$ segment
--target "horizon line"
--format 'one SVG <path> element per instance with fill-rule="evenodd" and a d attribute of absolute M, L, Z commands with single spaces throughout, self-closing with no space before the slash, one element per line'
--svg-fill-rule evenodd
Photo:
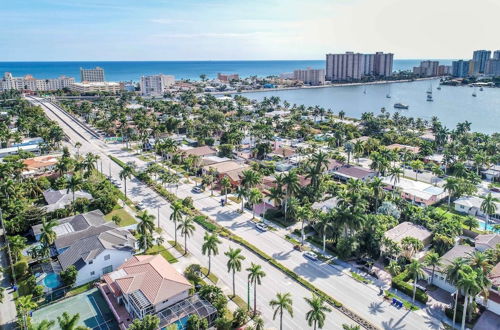
<path fill-rule="evenodd" d="M 327 61 L 324 59 L 272 59 L 268 60 L 256 59 L 249 59 L 247 60 L 24 60 L 20 61 L 8 60 L 0 60 L 0 63 L 59 63 L 63 62 L 67 63 L 82 62 L 273 62 L 271 61 L 279 62 L 306 61 Z M 396 60 L 457 60 L 452 58 L 401 58 L 399 59 L 393 59 Z"/>

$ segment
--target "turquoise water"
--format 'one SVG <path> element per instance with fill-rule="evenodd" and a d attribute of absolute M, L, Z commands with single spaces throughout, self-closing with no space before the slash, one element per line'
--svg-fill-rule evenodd
<path fill-rule="evenodd" d="M 55 273 L 51 273 L 47 274 L 43 281 L 44 285 L 48 288 L 53 289 L 58 288 L 61 284 L 60 280 L 59 279 L 59 275 Z"/>
<path fill-rule="evenodd" d="M 424 80 L 404 83 L 379 84 L 362 86 L 348 86 L 276 91 L 245 93 L 241 95 L 261 101 L 265 97 L 276 96 L 293 104 L 311 106 L 318 105 L 337 113 L 341 110 L 345 111 L 347 117 L 360 118 L 362 113 L 369 112 L 379 113 L 382 106 L 391 114 L 395 112 L 393 104 L 399 102 L 410 105 L 408 110 L 399 110 L 403 115 L 430 120 L 435 115 L 449 128 L 453 128 L 459 122 L 468 121 L 472 123 L 471 130 L 490 134 L 499 131 L 500 115 L 500 88 L 486 88 L 482 91 L 477 90 L 477 97 L 472 97 L 473 88 L 467 87 L 442 86 L 441 90 L 436 90 L 439 80 Z M 432 84 L 433 88 L 433 102 L 426 102 L 426 92 Z M 387 94 L 391 94 L 391 98 L 386 98 Z"/>
<path fill-rule="evenodd" d="M 175 324 L 176 325 L 178 330 L 185 330 L 187 326 L 187 322 L 189 318 L 189 316 L 186 316 L 182 318 L 171 324 Z M 167 328 L 163 328 L 162 330 L 166 329 Z"/>
<path fill-rule="evenodd" d="M 49 62 L 0 62 L 0 76 L 5 72 L 10 72 L 15 76 L 31 74 L 37 78 L 55 78 L 61 75 L 73 77 L 79 81 L 79 67 L 89 68 L 99 66 L 105 70 L 105 79 L 111 81 L 138 81 L 142 75 L 156 74 L 161 73 L 175 75 L 177 79 L 199 79 L 200 74 L 206 74 L 208 78 L 215 78 L 218 72 L 229 73 L 238 73 L 242 78 L 254 75 L 261 76 L 278 75 L 284 72 L 291 72 L 295 69 L 311 67 L 316 68 L 325 68 L 325 60 L 277 60 L 275 61 L 115 61 Z M 394 60 L 394 71 L 410 70 L 420 62 L 420 60 L 406 59 L 408 60 Z M 452 60 L 439 60 L 444 64 L 450 64 Z"/>

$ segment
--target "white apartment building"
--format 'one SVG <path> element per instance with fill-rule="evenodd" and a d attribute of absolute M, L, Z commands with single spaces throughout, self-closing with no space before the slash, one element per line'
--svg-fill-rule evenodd
<path fill-rule="evenodd" d="M 384 54 L 383 52 L 378 52 L 374 54 L 366 54 L 347 52 L 344 54 L 326 54 L 326 80 L 333 81 L 344 81 L 359 80 L 364 77 L 371 76 L 386 77 L 392 75 L 393 61 L 393 54 L 391 53 Z"/>
<path fill-rule="evenodd" d="M 162 96 L 166 92 L 169 87 L 175 84 L 175 78 L 173 75 L 169 75 L 157 74 L 159 75 L 142 76 L 140 82 L 140 87 L 142 95 L 155 96 Z"/>
<path fill-rule="evenodd" d="M 68 87 L 75 82 L 75 79 L 71 77 L 61 76 L 59 78 L 49 79 L 36 79 L 31 75 L 27 75 L 23 77 L 15 77 L 9 72 L 5 72 L 3 77 L 0 81 L 0 90 L 9 90 L 13 89 L 18 90 L 41 91 L 49 91 L 62 89 Z"/>
<path fill-rule="evenodd" d="M 80 68 L 80 76 L 81 82 L 103 82 L 105 81 L 104 74 L 104 69 L 100 68 L 101 67 L 97 67 L 93 69 L 88 69 Z"/>
<path fill-rule="evenodd" d="M 432 61 L 428 60 L 426 61 L 422 61 L 418 67 L 414 67 L 413 69 L 413 73 L 420 76 L 425 77 L 429 77 L 436 76 L 438 75 L 439 61 Z"/>
<path fill-rule="evenodd" d="M 106 92 L 113 93 L 117 93 L 122 90 L 122 84 L 115 82 L 83 82 L 79 83 L 74 83 L 69 86 L 70 90 L 75 91 L 81 93 Z"/>
<path fill-rule="evenodd" d="M 325 70 L 323 69 L 316 69 L 308 68 L 304 70 L 298 69 L 300 70 L 294 70 L 293 74 L 293 78 L 297 80 L 299 80 L 305 83 L 305 84 L 316 85 L 320 85 L 324 84 L 325 80 Z"/>

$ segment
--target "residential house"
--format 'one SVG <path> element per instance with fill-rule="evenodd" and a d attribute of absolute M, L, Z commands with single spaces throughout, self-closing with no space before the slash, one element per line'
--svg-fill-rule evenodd
<path fill-rule="evenodd" d="M 391 177 L 384 177 L 382 180 L 386 186 L 385 188 L 390 191 L 399 190 L 402 198 L 421 206 L 427 206 L 435 204 L 448 196 L 448 193 L 441 187 L 418 181 L 402 178 L 396 183 Z"/>
<path fill-rule="evenodd" d="M 332 173 L 339 170 L 342 167 L 346 164 L 335 159 L 330 159 L 328 162 L 326 171 L 331 174 Z"/>
<path fill-rule="evenodd" d="M 483 217 L 487 216 L 481 211 L 481 205 L 484 199 L 479 197 L 473 196 L 464 196 L 454 201 L 455 210 L 461 213 L 479 217 Z M 490 215 L 490 219 L 495 219 L 500 221 L 500 203 L 496 202 L 496 209 L 495 214 Z"/>
<path fill-rule="evenodd" d="M 478 297 L 477 301 L 487 308 L 490 311 L 500 316 L 500 263 L 497 263 L 495 267 L 489 273 L 488 277 L 491 282 L 491 286 L 489 290 L 488 298 L 485 302 L 482 296 Z"/>
<path fill-rule="evenodd" d="M 500 165 L 494 165 L 489 168 L 489 169 L 482 171 L 481 172 L 488 181 L 499 181 L 500 179 Z"/>
<path fill-rule="evenodd" d="M 337 207 L 338 201 L 339 201 L 337 197 L 332 197 L 330 198 L 320 202 L 316 202 L 312 204 L 311 208 L 314 210 L 319 210 L 326 213 L 333 209 Z"/>
<path fill-rule="evenodd" d="M 403 239 L 407 237 L 411 237 L 416 239 L 420 241 L 424 247 L 423 251 L 428 248 L 431 243 L 432 239 L 432 232 L 423 226 L 412 223 L 407 221 L 401 223 L 389 230 L 384 233 L 385 239 L 389 240 L 399 245 Z M 388 252 L 388 246 L 384 245 L 381 247 L 381 251 Z M 389 256 L 392 257 L 399 257 L 397 256 Z M 417 254 L 417 259 L 419 256 Z"/>
<path fill-rule="evenodd" d="M 157 315 L 160 319 L 160 328 L 179 320 L 184 320 L 191 315 L 195 314 L 208 320 L 209 326 L 213 326 L 213 322 L 216 317 L 216 311 L 214 307 L 196 296 L 190 296 L 191 283 L 160 255 L 135 255 L 125 262 L 114 271 L 107 274 L 102 277 L 103 282 L 99 287 L 120 325 L 128 323 L 133 318 L 142 318 L 149 314 Z"/>
<path fill-rule="evenodd" d="M 369 181 L 376 176 L 376 172 L 372 171 L 372 170 L 357 166 L 351 165 L 347 165 L 340 168 L 332 172 L 333 176 L 338 179 L 342 181 L 346 181 L 350 179 L 358 179 L 365 182 Z"/>
<path fill-rule="evenodd" d="M 202 172 L 207 173 L 211 170 L 215 172 L 218 179 L 219 180 L 225 176 L 229 178 L 233 186 L 238 186 L 241 180 L 241 175 L 243 171 L 249 168 L 249 165 L 235 161 L 231 160 L 223 162 L 208 165 L 202 167 Z"/>
<path fill-rule="evenodd" d="M 415 154 L 419 153 L 420 149 L 421 148 L 413 146 L 398 144 L 392 144 L 386 147 L 386 148 L 390 150 L 397 150 L 395 151 L 401 150 L 405 150 L 410 151 L 410 152 Z"/>
<path fill-rule="evenodd" d="M 75 200 L 79 198 L 84 198 L 89 200 L 93 199 L 92 195 L 86 192 L 82 191 L 75 191 L 74 196 L 72 192 L 65 189 L 60 190 L 48 190 L 43 192 L 44 199 L 47 205 L 43 207 L 45 211 L 50 212 L 67 207 L 69 205 Z"/>
<path fill-rule="evenodd" d="M 296 154 L 296 152 L 294 148 L 288 146 L 282 145 L 278 147 L 273 149 L 267 156 L 269 158 L 277 157 L 281 158 L 285 160 L 288 160 Z"/>
<path fill-rule="evenodd" d="M 479 234 L 474 240 L 476 250 L 483 251 L 483 252 L 489 249 L 495 249 L 500 243 L 500 234 Z"/>
<path fill-rule="evenodd" d="M 78 271 L 78 273 L 75 285 L 81 285 L 97 279 L 103 275 L 112 271 L 133 256 L 136 246 L 136 240 L 132 234 L 127 230 L 120 229 L 112 222 L 105 222 L 101 210 L 94 211 L 58 220 L 58 225 L 53 228 L 57 236 L 50 254 L 57 258 L 62 269 L 65 270 L 70 266 L 75 266 Z M 41 225 L 31 227 L 37 241 L 41 236 Z"/>
<path fill-rule="evenodd" d="M 58 162 L 57 156 L 53 155 L 44 155 L 46 156 L 41 156 L 29 158 L 23 160 L 23 164 L 25 165 L 25 169 L 22 174 L 25 176 L 35 176 L 40 175 L 54 171 Z"/>

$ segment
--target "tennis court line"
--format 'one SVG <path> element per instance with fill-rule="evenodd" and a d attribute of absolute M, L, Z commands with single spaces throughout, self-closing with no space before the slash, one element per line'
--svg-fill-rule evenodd
<path fill-rule="evenodd" d="M 92 299 L 96 307 L 99 314 L 99 315 L 103 321 L 103 322 L 106 326 L 107 329 L 110 330 L 108 323 L 109 320 L 105 320 L 104 315 L 101 311 L 94 297 L 89 295 L 90 296 L 86 296 L 90 299 L 88 300 Z M 94 316 L 94 318 L 97 322 L 97 326 L 100 330 L 100 325 L 103 323 L 100 323 L 96 316 Z M 92 308 L 92 306 L 87 300 L 87 304 Z"/>

